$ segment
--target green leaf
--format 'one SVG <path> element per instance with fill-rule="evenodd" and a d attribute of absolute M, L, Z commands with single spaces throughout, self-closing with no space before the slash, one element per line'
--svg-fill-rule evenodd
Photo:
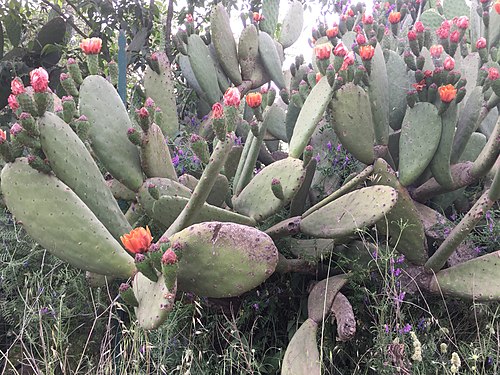
<path fill-rule="evenodd" d="M 18 47 L 21 39 L 22 30 L 20 18 L 12 14 L 8 14 L 4 19 L 4 23 L 6 30 L 7 35 L 13 47 Z"/>

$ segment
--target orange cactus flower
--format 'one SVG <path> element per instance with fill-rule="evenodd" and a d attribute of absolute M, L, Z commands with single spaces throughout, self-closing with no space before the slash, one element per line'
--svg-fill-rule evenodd
<path fill-rule="evenodd" d="M 370 60 L 373 58 L 375 51 L 374 47 L 371 45 L 365 45 L 359 47 L 359 55 L 361 56 L 362 60 L 366 60 L 364 61 Z"/>
<path fill-rule="evenodd" d="M 7 137 L 6 132 L 1 129 L 0 130 L 0 144 L 4 143 L 6 141 Z"/>
<path fill-rule="evenodd" d="M 315 47 L 314 50 L 316 58 L 320 60 L 325 60 L 330 58 L 331 50 L 331 49 L 330 45 L 326 44 L 322 44 L 320 45 Z"/>
<path fill-rule="evenodd" d="M 441 101 L 445 103 L 450 103 L 456 96 L 457 90 L 453 85 L 449 84 L 447 85 L 438 87 L 438 91 L 440 96 Z"/>
<path fill-rule="evenodd" d="M 260 106 L 262 102 L 262 94 L 259 92 L 256 92 L 252 93 L 248 93 L 246 96 L 246 102 L 250 108 L 256 108 Z"/>
<path fill-rule="evenodd" d="M 140 227 L 134 229 L 129 233 L 122 236 L 120 238 L 125 248 L 130 252 L 134 254 L 142 253 L 146 252 L 151 244 L 153 238 L 152 238 L 149 227 L 147 225 L 146 228 Z"/>
<path fill-rule="evenodd" d="M 96 37 L 92 38 L 87 38 L 82 40 L 80 44 L 80 47 L 83 52 L 88 55 L 93 54 L 99 54 L 101 50 L 102 45 L 102 41 L 101 38 L 97 38 Z"/>
<path fill-rule="evenodd" d="M 395 24 L 400 22 L 401 18 L 401 13 L 399 12 L 392 11 L 389 15 L 388 19 L 391 24 Z"/>

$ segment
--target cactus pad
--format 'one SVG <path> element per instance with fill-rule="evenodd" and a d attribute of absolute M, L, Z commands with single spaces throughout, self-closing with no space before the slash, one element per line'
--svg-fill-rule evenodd
<path fill-rule="evenodd" d="M 129 232 L 132 228 L 127 221 L 88 150 L 80 139 L 66 123 L 53 113 L 47 112 L 39 120 L 40 140 L 44 151 L 56 176 L 71 188 L 97 217 L 117 240 L 124 234 Z"/>
<path fill-rule="evenodd" d="M 289 152 L 290 156 L 297 158 L 301 156 L 312 135 L 313 134 L 317 124 L 323 115 L 330 101 L 334 91 L 328 82 L 327 77 L 323 77 L 314 87 L 311 91 L 300 111 L 293 130 L 293 135 L 290 141 Z"/>
<path fill-rule="evenodd" d="M 287 347 L 283 360 L 281 375 L 314 374 L 321 374 L 320 359 L 316 339 L 318 324 L 309 318 L 301 326 L 295 333 Z"/>
<path fill-rule="evenodd" d="M 303 181 L 305 174 L 305 169 L 301 160 L 292 158 L 286 158 L 271 164 L 258 173 L 234 200 L 233 204 L 236 211 L 241 214 L 248 216 L 258 221 L 262 220 L 270 216 L 286 204 L 290 202 L 299 189 Z M 281 200 L 275 197 L 271 189 L 271 186 L 273 178 L 278 178 L 283 186 L 284 199 Z"/>
<path fill-rule="evenodd" d="M 187 291 L 203 296 L 218 298 L 237 296 L 258 286 L 274 272 L 278 259 L 278 252 L 270 237 L 257 229 L 232 223 L 210 222 L 193 225 L 170 237 L 172 243 L 179 243 L 181 248 L 179 252 L 180 256 L 178 278 L 178 290 Z"/>
<path fill-rule="evenodd" d="M 128 140 L 127 132 L 132 125 L 125 107 L 114 87 L 105 78 L 98 76 L 87 76 L 80 88 L 80 112 L 88 118 L 90 125 L 89 135 L 94 152 L 105 167 L 114 177 L 135 192 L 141 186 L 143 179 L 138 148 Z"/>
<path fill-rule="evenodd" d="M 358 230 L 374 224 L 385 217 L 397 203 L 398 195 L 396 190 L 388 186 L 373 186 L 354 191 L 343 196 L 333 201 L 314 212 L 303 218 L 300 225 L 301 231 L 305 234 L 322 238 L 344 238 L 353 235 Z"/>
<path fill-rule="evenodd" d="M 132 282 L 132 287 L 137 300 L 139 304 L 135 309 L 136 316 L 140 326 L 148 331 L 159 327 L 164 322 L 174 305 L 175 300 L 176 288 L 172 290 L 168 290 L 167 286 L 165 285 L 163 275 L 159 275 L 157 283 L 152 281 L 139 272 L 135 276 Z"/>
<path fill-rule="evenodd" d="M 149 67 L 146 69 L 144 77 L 144 84 L 146 95 L 154 100 L 155 104 L 162 110 L 163 114 L 161 123 L 158 124 L 162 131 L 164 136 L 174 137 L 178 131 L 179 127 L 176 105 L 175 86 L 175 81 L 170 66 L 168 58 L 164 52 L 156 52 L 160 73 L 159 74 Z"/>
<path fill-rule="evenodd" d="M 340 142 L 356 159 L 366 164 L 370 164 L 375 160 L 375 156 L 373 147 L 375 138 L 373 121 L 368 94 L 362 88 L 351 83 L 349 83 L 338 90 L 336 97 L 332 100 L 333 126 L 336 134 Z"/>
<path fill-rule="evenodd" d="M 3 167 L 1 178 L 1 187 L 7 206 L 17 220 L 21 221 L 28 234 L 36 241 L 54 255 L 74 266 L 85 270 L 104 275 L 122 277 L 130 277 L 135 271 L 133 259 L 112 236 L 92 212 L 71 189 L 54 176 L 41 173 L 30 167 L 26 159 L 22 158 Z"/>
<path fill-rule="evenodd" d="M 438 146 L 441 135 L 441 130 L 442 126 L 441 119 L 435 106 L 426 102 L 421 102 L 416 104 L 413 108 L 408 108 L 405 117 L 403 121 L 399 145 L 399 178 L 402 185 L 407 186 L 414 182 L 422 173 L 429 164 Z"/>
<path fill-rule="evenodd" d="M 299 1 L 293 1 L 290 5 L 284 18 L 282 24 L 278 41 L 282 44 L 283 48 L 287 48 L 296 42 L 300 35 L 302 31 L 304 20 L 304 12 L 302 3 Z"/>

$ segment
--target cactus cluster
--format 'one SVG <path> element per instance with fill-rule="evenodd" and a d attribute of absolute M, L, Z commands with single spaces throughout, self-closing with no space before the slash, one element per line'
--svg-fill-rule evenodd
<path fill-rule="evenodd" d="M 279 1 L 264 1 L 262 13 L 245 18 L 245 26 L 238 43 L 234 40 L 227 12 L 220 2 L 211 10 L 211 33 L 201 37 L 190 23 L 173 36 L 183 77 L 198 95 L 208 119 L 191 138 L 191 148 L 204 165 L 202 176 L 177 175 L 165 137 L 174 137 L 179 127 L 170 61 L 161 52 L 153 55 L 143 81 L 148 97 L 143 107 L 127 110 L 114 85 L 99 74 L 95 49 L 87 51 L 91 75 L 84 78 L 73 60 L 61 80 L 69 96 L 61 101 L 47 90 L 45 75 L 34 73 L 31 82 L 34 93 L 14 79 L 12 89 L 16 105 L 11 106 L 18 120 L 11 128 L 10 136 L 0 132 L 0 151 L 6 162 L 1 175 L 1 190 L 8 208 L 34 239 L 52 253 L 76 267 L 101 275 L 124 280 L 119 292 L 124 302 L 134 307 L 139 324 L 146 329 L 158 328 L 174 305 L 176 293 L 183 291 L 216 298 L 238 296 L 258 286 L 275 272 L 306 272 L 279 253 L 274 241 L 300 233 L 302 238 L 292 240 L 292 253 L 311 255 L 309 239 L 326 239 L 335 245 L 314 250 L 313 258 L 318 262 L 323 254 L 341 251 L 337 245 L 342 244 L 353 254 L 360 252 L 359 232 L 376 228 L 395 250 L 405 255 L 407 267 L 418 270 L 415 282 L 424 290 L 479 300 L 500 300 L 500 292 L 492 280 L 500 280 L 500 251 L 445 268 L 446 262 L 500 196 L 500 121 L 497 114 L 500 101 L 499 57 L 500 15 L 486 3 L 481 2 L 481 31 L 468 23 L 476 9 L 461 2 L 446 1 L 443 8 L 418 10 L 413 1 L 377 4 L 370 15 L 362 5 L 339 7 L 340 21 L 331 27 L 322 24 L 313 31 L 314 56 L 311 65 L 298 56 L 286 75 L 282 67 L 284 50 L 296 41 L 303 27 L 303 8 L 299 1 L 292 2 L 279 25 Z M 307 319 L 294 336 L 284 358 L 282 374 L 303 374 L 320 371 L 316 329 L 329 314 L 337 320 L 339 338 L 348 340 L 355 333 L 355 320 L 348 300 L 339 291 L 350 275 L 342 275 L 320 281 L 310 293 Z M 317 164 L 313 141 L 319 124 L 329 123 L 334 132 L 331 141 L 341 145 L 365 167 L 321 201 L 312 202 L 309 192 Z M 456 200 L 462 189 L 483 179 L 486 191 L 436 249 L 428 239 L 434 237 L 428 224 L 439 214 L 428 206 L 438 206 L 444 210 Z M 258 228 L 287 208 L 291 215 L 265 231 Z M 147 224 L 162 231 L 154 242 Z M 123 214 L 116 200 L 128 202 L 128 211 Z M 286 154 L 275 147 L 288 142 Z"/>

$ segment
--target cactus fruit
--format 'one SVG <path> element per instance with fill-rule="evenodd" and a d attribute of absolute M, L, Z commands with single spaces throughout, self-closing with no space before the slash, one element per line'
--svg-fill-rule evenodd
<path fill-rule="evenodd" d="M 220 298 L 237 296 L 259 285 L 273 273 L 278 261 L 278 252 L 271 238 L 264 233 L 254 228 L 231 223 L 211 222 L 207 222 L 193 225 L 177 233 L 170 237 L 172 244 L 179 243 L 181 258 L 179 262 L 178 289 L 209 297 Z"/>

